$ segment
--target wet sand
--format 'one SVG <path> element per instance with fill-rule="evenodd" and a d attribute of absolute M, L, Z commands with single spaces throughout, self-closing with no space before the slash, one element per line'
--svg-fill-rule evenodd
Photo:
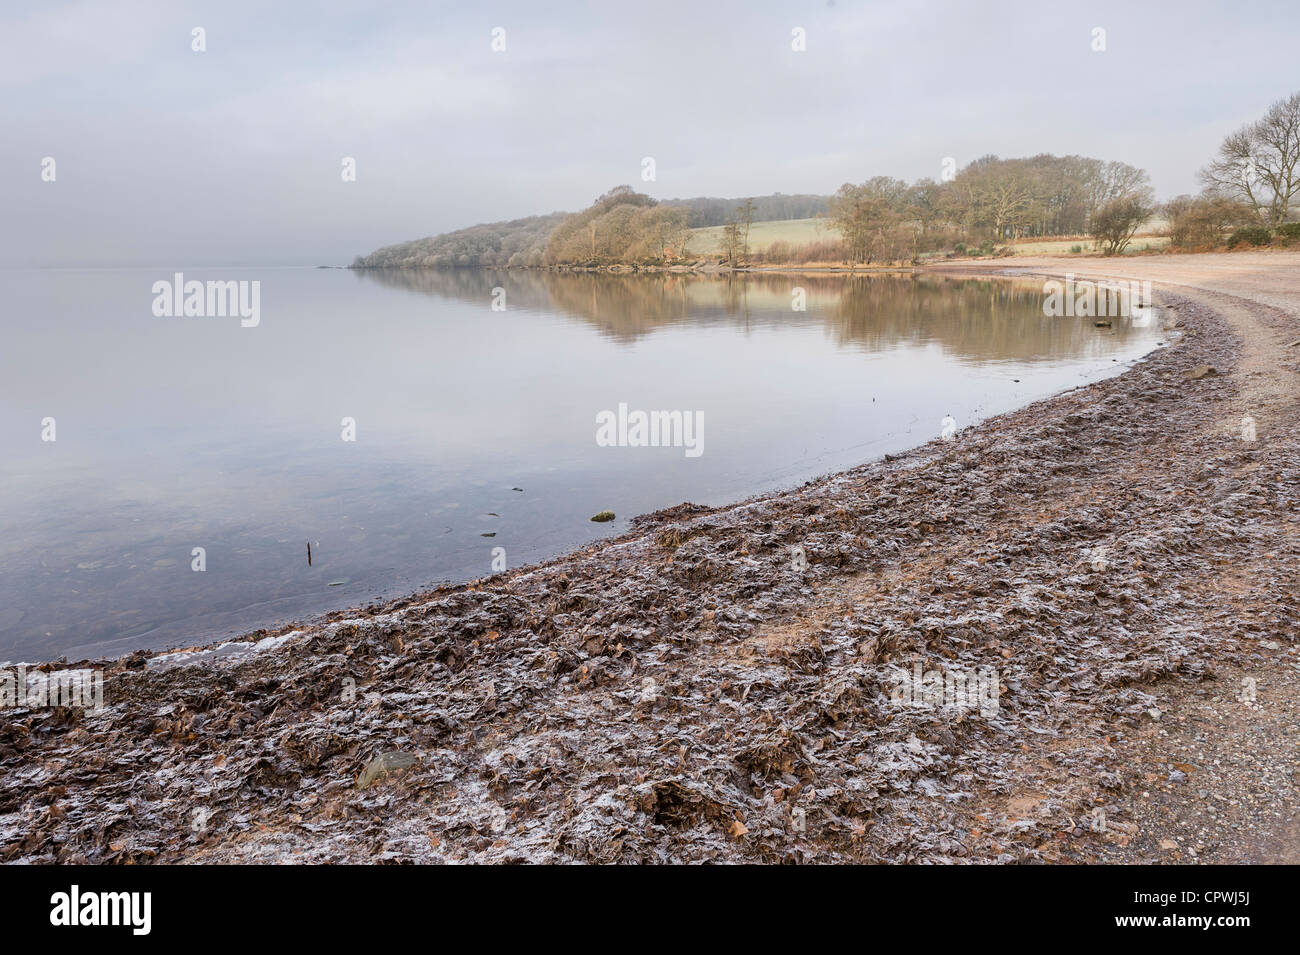
<path fill-rule="evenodd" d="M 264 648 L 167 656 L 139 653 L 106 667 L 106 711 L 7 711 L 0 720 L 0 860 L 44 862 L 253 861 L 761 861 L 766 862 L 1295 861 L 1297 850 L 1296 708 L 1300 458 L 1294 421 L 1300 404 L 1300 253 L 1010 259 L 946 265 L 944 272 L 1038 272 L 1152 280 L 1173 324 L 1167 344 L 1133 369 L 861 468 L 722 509 L 678 507 L 640 520 L 635 531 L 546 564 L 269 633 Z M 924 670 L 996 674 L 997 707 L 984 711 L 891 700 L 891 691 L 917 663 Z M 1244 414 L 1257 419 L 1257 441 L 1241 440 Z"/>

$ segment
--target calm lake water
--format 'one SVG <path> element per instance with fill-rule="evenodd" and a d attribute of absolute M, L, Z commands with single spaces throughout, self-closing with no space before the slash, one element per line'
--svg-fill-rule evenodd
<path fill-rule="evenodd" d="M 242 328 L 240 318 L 155 318 L 153 284 L 175 270 L 0 271 L 0 299 L 6 303 L 5 346 L 0 355 L 0 528 L 0 662 L 113 655 L 136 649 L 189 645 L 492 571 L 495 547 L 511 569 L 624 530 L 632 516 L 686 501 L 717 505 L 847 467 L 935 438 L 948 414 L 961 426 L 1116 371 L 1157 345 L 1160 323 L 1118 319 L 1112 329 L 1095 328 L 1091 319 L 1044 318 L 1042 281 L 894 276 L 762 276 L 731 278 L 319 270 L 184 270 L 185 279 L 260 281 L 260 325 Z M 598 413 L 673 409 L 703 416 L 702 448 L 601 446 L 596 439 Z M 806 289 L 807 311 L 792 311 L 793 287 Z M 343 441 L 343 418 L 355 419 L 355 441 Z M 204 547 L 206 570 L 192 570 L 195 547 Z M 55 441 L 42 440 L 45 418 L 55 418 Z M 610 524 L 588 520 L 605 508 L 618 514 Z M 494 288 L 504 289 L 504 311 L 493 310 Z"/>

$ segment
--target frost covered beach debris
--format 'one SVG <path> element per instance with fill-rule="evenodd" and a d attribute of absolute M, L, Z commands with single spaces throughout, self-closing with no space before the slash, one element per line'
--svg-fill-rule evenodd
<path fill-rule="evenodd" d="M 911 862 L 1088 860 L 1147 838 L 1131 806 L 1149 786 L 1118 757 L 1153 726 L 1169 727 L 1165 687 L 1212 685 L 1219 669 L 1292 651 L 1296 629 L 1296 489 L 1300 484 L 1300 438 L 1256 406 L 1257 440 L 1241 440 L 1243 343 L 1213 310 L 1166 295 L 1190 335 L 1122 374 L 974 426 L 901 455 L 728 508 L 680 506 L 633 520 L 627 533 L 549 563 L 411 597 L 185 654 L 134 654 L 104 667 L 108 712 L 99 716 L 66 709 L 9 711 L 0 725 L 0 859 L 31 862 L 284 861 L 872 861 Z M 976 675 L 974 707 L 896 701 L 890 693 L 916 669 L 950 674 Z M 1257 305 L 1260 322 L 1294 330 L 1294 315 Z M 1192 379 L 1185 372 L 1205 364 L 1221 373 Z"/>
<path fill-rule="evenodd" d="M 95 714 L 101 713 L 104 708 L 103 670 L 88 668 L 64 669 L 47 669 L 33 668 L 30 672 L 26 664 L 19 664 L 14 667 L 0 667 L 0 712 L 17 709 L 36 710 L 59 707 L 80 709 Z"/>

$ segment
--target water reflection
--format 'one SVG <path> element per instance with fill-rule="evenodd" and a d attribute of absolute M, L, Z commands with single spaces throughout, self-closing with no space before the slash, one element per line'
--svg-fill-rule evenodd
<path fill-rule="evenodd" d="M 897 275 L 611 275 L 532 272 L 251 270 L 234 275 L 186 269 L 186 278 L 262 281 L 262 323 L 250 330 L 235 321 L 155 318 L 150 286 L 170 271 L 0 272 L 0 293 L 15 316 L 0 354 L 0 526 L 0 661 L 89 655 L 195 643 L 423 587 L 492 573 L 494 547 L 515 567 L 626 529 L 630 516 L 688 500 L 717 505 L 849 466 L 936 437 L 946 415 L 961 426 L 1110 372 L 1153 346 L 1160 326 L 1097 329 L 1090 320 L 1043 318 L 1040 282 Z M 595 417 L 621 406 L 702 415 L 705 452 L 689 458 L 676 448 L 600 446 Z M 40 421 L 58 417 L 58 443 L 40 442 Z M 357 420 L 357 442 L 339 440 L 344 415 Z M 196 546 L 206 548 L 206 570 L 191 570 Z M 495 288 L 504 288 L 506 311 L 491 310 Z M 618 520 L 594 525 L 588 518 L 608 508 Z M 806 311 L 792 310 L 795 287 L 805 290 Z"/>
<path fill-rule="evenodd" d="M 955 280 L 934 275 L 877 273 L 864 275 L 765 273 L 712 276 L 652 273 L 625 274 L 458 270 L 356 270 L 359 280 L 474 304 L 489 302 L 494 288 L 504 288 L 508 307 L 561 312 L 588 322 L 612 339 L 631 342 L 664 326 L 685 323 L 703 325 L 722 323 L 746 327 L 757 321 L 821 325 L 843 346 L 861 345 L 872 352 L 908 343 L 934 342 L 956 357 L 973 361 L 1038 361 L 1097 354 L 1135 333 L 1145 338 L 1149 333 L 1123 320 L 1103 339 L 1089 322 L 1044 317 L 1042 280 L 1004 278 Z M 803 288 L 805 311 L 792 310 L 795 288 Z"/>

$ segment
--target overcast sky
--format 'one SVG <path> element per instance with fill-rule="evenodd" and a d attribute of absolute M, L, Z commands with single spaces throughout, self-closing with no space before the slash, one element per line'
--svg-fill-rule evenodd
<path fill-rule="evenodd" d="M 1196 189 L 1195 173 L 1229 132 L 1299 88 L 1300 2 L 1232 2 L 761 2 L 347 3 L 5 2 L 0 8 L 0 257 L 8 266 L 342 264 L 379 246 L 482 222 L 584 206 L 609 187 L 626 182 L 659 198 L 834 191 L 841 183 L 886 174 L 906 179 L 939 175 L 942 158 L 1081 153 L 1147 168 L 1160 198 Z M 342 158 L 356 158 L 356 182 L 341 181 Z M 655 158 L 657 181 L 641 181 L 642 158 Z M 55 158 L 55 182 L 41 181 L 43 158 Z M 790 49 L 795 27 L 806 30 L 806 52 Z M 194 27 L 205 30 L 206 53 L 191 50 Z M 1105 28 L 1106 52 L 1091 51 L 1095 27 Z M 494 27 L 505 28 L 505 52 L 491 50 Z"/>

